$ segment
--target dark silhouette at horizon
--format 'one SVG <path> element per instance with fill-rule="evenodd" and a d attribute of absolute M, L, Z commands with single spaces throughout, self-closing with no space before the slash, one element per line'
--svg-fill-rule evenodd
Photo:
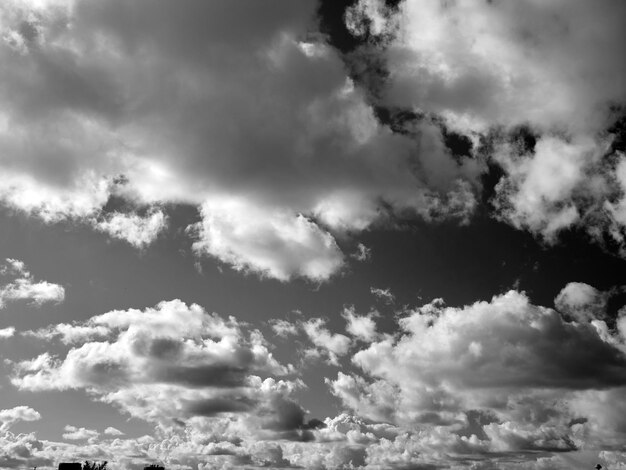
<path fill-rule="evenodd" d="M 58 470 L 108 470 L 108 462 L 104 461 L 99 463 L 86 460 L 84 463 L 76 462 L 61 462 L 58 466 Z M 151 465 L 145 466 L 143 470 L 165 470 L 165 467 L 157 464 L 149 464 Z"/>

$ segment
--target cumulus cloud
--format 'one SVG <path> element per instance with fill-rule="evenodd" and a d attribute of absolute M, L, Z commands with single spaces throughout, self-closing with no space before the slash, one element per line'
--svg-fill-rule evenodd
<path fill-rule="evenodd" d="M 143 310 L 112 311 L 93 317 L 81 324 L 63 326 L 63 333 L 75 345 L 62 357 L 47 352 L 32 359 L 13 364 L 14 374 L 11 382 L 20 389 L 36 391 L 78 389 L 86 390 L 102 401 L 113 404 L 132 416 L 156 423 L 208 421 L 244 431 L 244 435 L 280 436 L 286 439 L 300 439 L 305 431 L 304 411 L 291 397 L 292 393 L 303 385 L 298 379 L 287 377 L 294 374 L 292 366 L 280 364 L 273 356 L 263 336 L 256 330 L 248 330 L 233 317 L 226 320 L 215 314 L 210 314 L 197 305 L 187 305 L 177 299 Z M 84 333 L 91 328 L 98 329 L 98 336 Z M 87 436 L 82 430 L 69 430 L 77 435 Z"/>
<path fill-rule="evenodd" d="M 337 333 L 331 333 L 325 326 L 326 322 L 320 318 L 314 318 L 302 323 L 302 328 L 310 340 L 316 348 L 317 352 L 326 355 L 330 363 L 338 366 L 338 358 L 347 354 L 351 344 L 351 340 L 347 336 Z"/>
<path fill-rule="evenodd" d="M 554 242 L 559 232 L 581 224 L 593 236 L 601 240 L 602 233 L 610 226 L 614 226 L 615 240 L 620 243 L 618 225 L 611 212 L 606 210 L 607 205 L 618 196 L 619 192 L 614 182 L 612 164 L 607 164 L 607 154 L 608 144 L 599 143 L 588 137 L 575 138 L 568 142 L 559 137 L 545 136 L 538 140 L 532 155 L 519 155 L 517 151 L 505 143 L 496 157 L 505 169 L 506 175 L 497 186 L 495 204 L 500 216 L 519 228 L 525 228 L 541 236 L 548 242 Z"/>
<path fill-rule="evenodd" d="M 70 455 L 98 456 L 129 469 L 141 459 L 158 459 L 170 465 L 242 467 L 251 466 L 322 468 L 433 468 L 445 461 L 455 468 L 568 468 L 582 451 L 604 463 L 614 461 L 623 449 L 626 410 L 626 338 L 618 323 L 612 329 L 597 315 L 580 317 L 532 304 L 525 294 L 513 291 L 463 307 L 446 307 L 441 298 L 413 310 L 397 311 L 398 333 L 382 335 L 364 318 L 374 320 L 374 314 L 358 315 L 351 308 L 343 312 L 348 331 L 362 344 L 335 332 L 321 318 L 291 322 L 296 334 L 304 333 L 324 357 L 351 357 L 354 367 L 344 367 L 327 384 L 346 410 L 338 416 L 307 422 L 305 410 L 292 398 L 303 383 L 289 376 L 291 368 L 276 362 L 261 334 L 232 318 L 227 319 L 175 300 L 144 310 L 112 311 L 64 328 L 104 327 L 106 332 L 97 337 L 84 336 L 64 355 L 45 354 L 13 365 L 12 382 L 22 390 L 85 389 L 95 398 L 113 404 L 130 415 L 156 424 L 154 436 L 127 439 L 109 428 L 95 440 L 98 431 L 68 426 L 66 435 L 85 440 L 85 445 L 45 442 L 29 457 L 55 460 Z M 564 305 L 582 307 L 598 290 L 569 283 L 558 297 Z M 614 453 L 601 458 L 600 448 Z"/>
<path fill-rule="evenodd" d="M 81 427 L 80 428 L 70 425 L 66 425 L 64 428 L 63 439 L 70 440 L 86 440 L 90 442 L 94 442 L 101 435 L 98 431 Z"/>
<path fill-rule="evenodd" d="M 167 227 L 167 218 L 161 210 L 155 210 L 143 217 L 136 214 L 127 214 L 116 212 L 106 215 L 103 220 L 95 222 L 95 228 L 99 231 L 105 232 L 114 238 L 125 240 L 133 246 L 137 248 L 144 248 L 155 240 L 161 231 Z"/>
<path fill-rule="evenodd" d="M 370 342 L 377 338 L 376 324 L 374 318 L 379 314 L 376 312 L 371 312 L 366 315 L 358 315 L 353 307 L 344 308 L 342 315 L 347 322 L 346 331 L 356 338 L 368 342 Z"/>
<path fill-rule="evenodd" d="M 315 27 L 316 1 L 305 1 L 296 6 L 283 0 L 268 7 L 249 2 L 224 5 L 195 1 L 175 10 L 168 2 L 150 3 L 99 2 L 90 0 L 33 3 L 17 0 L 2 3 L 0 56 L 7 65 L 0 76 L 2 173 L 0 198 L 4 204 L 51 222 L 63 220 L 81 221 L 141 248 L 147 245 L 165 225 L 160 205 L 183 203 L 201 207 L 200 231 L 190 231 L 197 239 L 198 252 L 208 254 L 236 267 L 281 279 L 298 276 L 320 281 L 340 270 L 343 257 L 334 240 L 335 234 L 364 230 L 390 212 L 440 218 L 449 216 L 464 219 L 476 206 L 472 184 L 483 167 L 476 161 L 457 162 L 443 144 L 440 130 L 433 125 L 412 136 L 397 134 L 378 122 L 364 92 L 349 79 L 338 53 L 308 32 Z M 136 213 L 108 213 L 107 203 L 113 196 L 154 211 L 142 220 Z M 236 201 L 234 213 L 228 214 L 221 204 Z M 232 22 L 237 22 L 239 33 L 233 36 Z M 258 222 L 259 232 L 250 229 Z"/>
<path fill-rule="evenodd" d="M 8 327 L 0 329 L 0 338 L 2 338 L 4 339 L 12 337 L 15 333 L 15 328 L 13 327 Z"/>
<path fill-rule="evenodd" d="M 620 56 L 624 33 L 619 17 L 625 12 L 620 2 L 604 1 L 600 8 L 593 8 L 584 2 L 567 3 L 570 8 L 564 9 L 565 2 L 555 2 L 548 5 L 527 1 L 513 3 L 465 2 L 444 3 L 428 1 L 419 3 L 405 2 L 400 5 L 398 18 L 400 30 L 387 50 L 389 66 L 393 75 L 388 92 L 388 100 L 402 105 L 408 101 L 421 108 L 447 117 L 451 122 L 475 128 L 497 124 L 508 126 L 526 123 L 544 130 L 559 129 L 575 133 L 602 130 L 611 120 L 609 105 L 624 102 L 626 90 L 623 83 L 615 78 L 625 76 L 624 64 L 614 59 Z"/>
<path fill-rule="evenodd" d="M 106 435 L 113 436 L 121 436 L 125 434 L 125 433 L 114 427 L 108 427 L 104 430 L 104 434 Z"/>
<path fill-rule="evenodd" d="M 591 6 L 584 1 L 542 3 L 530 0 L 512 3 L 475 1 L 463 2 L 401 2 L 394 11 L 381 0 L 361 0 L 345 14 L 347 27 L 357 37 L 376 38 L 372 45 L 352 54 L 352 60 L 367 65 L 373 53 L 381 57 L 386 76 L 378 82 L 374 100 L 382 107 L 410 110 L 417 116 L 436 116 L 449 128 L 463 135 L 474 151 L 488 140 L 491 146 L 487 153 L 505 172 L 496 188 L 495 209 L 499 217 L 516 227 L 526 229 L 549 242 L 555 242 L 562 230 L 580 227 L 602 243 L 606 234 L 624 250 L 623 185 L 623 148 L 615 144 L 624 122 L 619 120 L 626 100 L 626 72 L 621 45 L 626 39 L 621 19 L 626 12 L 622 3 L 609 0 Z M 525 129 L 531 138 L 520 146 L 519 129 Z"/>
<path fill-rule="evenodd" d="M 423 429 L 424 437 L 435 433 L 458 453 L 520 452 L 541 450 L 548 451 L 572 451 L 584 446 L 619 446 L 625 430 L 621 409 L 626 403 L 621 397 L 626 383 L 626 345 L 619 329 L 611 330 L 600 317 L 589 312 L 572 314 L 574 319 L 587 321 L 567 322 L 556 310 L 531 304 L 525 294 L 511 291 L 486 302 L 478 302 L 461 308 L 447 307 L 439 300 L 404 314 L 399 320 L 400 331 L 394 336 L 383 337 L 353 354 L 352 361 L 364 374 L 339 372 L 336 380 L 326 379 L 330 389 L 352 413 L 375 422 L 390 422 L 407 431 L 410 443 Z M 558 304 L 583 308 L 584 301 L 597 300 L 598 291 L 585 285 L 569 284 L 558 296 Z M 592 310 L 597 306 L 592 302 L 586 305 Z"/>
<path fill-rule="evenodd" d="M 34 466 L 52 466 L 54 460 L 46 456 L 41 452 L 45 446 L 33 433 L 25 434 L 15 434 L 8 432 L 0 435 L 0 466 L 4 468 L 20 468 Z"/>
<path fill-rule="evenodd" d="M 328 233 L 302 215 L 294 215 L 284 211 L 269 212 L 261 208 L 254 207 L 244 201 L 226 200 L 228 201 L 212 201 L 203 205 L 203 220 L 198 227 L 200 240 L 193 244 L 196 252 L 210 254 L 240 270 L 251 270 L 285 282 L 294 276 L 301 276 L 317 281 L 326 280 L 343 265 L 343 256 L 333 237 Z"/>
<path fill-rule="evenodd" d="M 559 311 L 569 316 L 577 321 L 591 321 L 597 319 L 606 320 L 606 308 L 610 293 L 608 292 L 602 292 L 587 284 L 578 282 L 570 282 L 559 293 L 554 300 L 555 306 Z"/>
<path fill-rule="evenodd" d="M 36 421 L 41 419 L 41 415 L 35 410 L 27 406 L 18 406 L 13 408 L 0 410 L 0 432 L 6 432 L 14 423 L 22 421 Z"/>
<path fill-rule="evenodd" d="M 28 300 L 32 305 L 40 306 L 46 303 L 58 303 L 63 301 L 65 297 L 65 289 L 60 285 L 44 281 L 36 281 L 30 272 L 26 270 L 25 264 L 19 260 L 7 258 L 5 263 L 0 269 L 0 275 L 17 277 L 13 281 L 0 287 L 0 308 L 4 307 L 7 301 Z"/>
<path fill-rule="evenodd" d="M 293 336 L 298 334 L 299 325 L 286 320 L 280 319 L 274 319 L 270 321 L 271 327 L 274 332 L 277 336 L 286 337 Z"/>

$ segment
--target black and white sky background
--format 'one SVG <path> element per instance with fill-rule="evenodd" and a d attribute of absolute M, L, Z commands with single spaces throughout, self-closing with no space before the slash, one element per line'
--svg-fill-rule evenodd
<path fill-rule="evenodd" d="M 307 469 L 590 469 L 598 462 L 608 469 L 626 469 L 626 59 L 626 1 L 613 0 L 1 0 L 0 5 L 0 468 L 55 467 L 60 461 L 107 460 L 114 469 L 134 469 L 156 462 L 172 469 L 302 468 Z"/>

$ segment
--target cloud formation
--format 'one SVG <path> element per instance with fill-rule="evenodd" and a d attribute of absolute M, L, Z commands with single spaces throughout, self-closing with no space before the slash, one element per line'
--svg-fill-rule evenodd
<path fill-rule="evenodd" d="M 344 308 L 342 316 L 347 322 L 346 331 L 354 337 L 363 341 L 370 342 L 377 338 L 377 327 L 374 318 L 378 316 L 377 312 L 371 312 L 366 315 L 358 315 L 353 307 Z"/>
<path fill-rule="evenodd" d="M 15 334 L 15 328 L 13 327 L 8 327 L 0 329 L 0 338 L 4 338 L 5 339 L 11 337 Z"/>
<path fill-rule="evenodd" d="M 104 232 L 115 238 L 125 240 L 133 246 L 137 248 L 144 248 L 155 240 L 161 231 L 167 227 L 167 217 L 161 210 L 155 210 L 143 217 L 133 213 L 127 214 L 116 212 L 107 215 L 100 221 L 95 222 L 95 226 L 96 230 Z"/>
<path fill-rule="evenodd" d="M 41 419 L 41 415 L 35 410 L 27 406 L 18 406 L 8 409 L 0 410 L 0 432 L 6 432 L 14 423 L 22 421 L 36 421 Z"/>
<path fill-rule="evenodd" d="M 606 311 L 607 303 L 610 297 L 611 292 L 602 292 L 587 284 L 578 282 L 570 282 L 561 290 L 554 300 L 556 309 L 578 322 L 585 322 L 597 319 L 603 320 L 607 319 Z"/>
<path fill-rule="evenodd" d="M 62 437 L 67 440 L 86 440 L 90 442 L 95 442 L 100 435 L 98 431 L 81 427 L 80 428 L 70 425 L 66 425 Z"/>
<path fill-rule="evenodd" d="M 568 322 L 553 309 L 532 305 L 523 293 L 511 291 L 486 302 L 480 302 L 461 308 L 446 307 L 440 299 L 415 310 L 407 311 L 399 321 L 401 332 L 372 343 L 352 355 L 352 361 L 365 375 L 340 372 L 335 380 L 327 380 L 331 390 L 351 413 L 376 422 L 390 422 L 410 432 L 409 437 L 422 447 L 428 434 L 437 433 L 451 452 L 462 454 L 538 451 L 573 451 L 583 446 L 614 446 L 621 450 L 625 422 L 616 411 L 626 405 L 621 396 L 626 388 L 626 337 L 620 326 L 610 330 L 600 316 L 591 312 L 568 314 L 574 321 Z M 581 300 L 590 300 L 588 294 L 598 295 L 598 291 L 584 284 L 584 295 L 580 293 L 581 285 L 574 283 L 566 286 L 558 297 L 557 304 L 584 308 Z M 588 303 L 588 308 L 592 311 L 596 304 Z"/>
<path fill-rule="evenodd" d="M 422 2 L 400 2 L 396 10 L 388 8 L 382 0 L 360 0 L 346 15 L 347 28 L 357 37 L 375 39 L 371 45 L 353 53 L 350 59 L 368 68 L 372 55 L 380 56 L 386 73 L 378 83 L 374 99 L 381 106 L 413 112 L 415 116 L 434 116 L 448 127 L 464 136 L 475 155 L 485 154 L 505 171 L 493 201 L 497 216 L 518 228 L 528 230 L 551 244 L 557 240 L 560 231 L 580 227 L 602 244 L 606 235 L 624 254 L 624 168 L 623 129 L 623 111 L 626 100 L 626 66 L 621 58 L 626 37 L 621 19 L 626 13 L 623 3 L 610 0 L 591 5 L 584 1 L 544 3 L 528 0 L 511 3 L 482 1 L 444 2 L 429 0 Z M 520 129 L 527 134 L 520 139 Z"/>
<path fill-rule="evenodd" d="M 359 315 L 351 308 L 342 313 L 352 340 L 319 318 L 271 324 L 281 335 L 303 335 L 339 369 L 336 378 L 325 381 L 344 409 L 338 416 L 306 421 L 306 412 L 294 399 L 298 389 L 307 385 L 295 377 L 293 367 L 279 363 L 261 334 L 233 318 L 225 319 L 198 306 L 170 300 L 144 310 L 112 311 L 63 328 L 64 336 L 51 327 L 36 333 L 72 345 L 65 355 L 43 354 L 29 361 L 13 363 L 13 384 L 25 391 L 84 389 L 94 398 L 115 405 L 125 413 L 155 424 L 155 435 L 128 439 L 112 428 L 101 432 L 79 427 L 66 427 L 66 439 L 85 440 L 85 446 L 44 442 L 31 459 L 57 459 L 64 455 L 99 455 L 129 468 L 140 458 L 157 458 L 175 465 L 241 466 L 260 465 L 329 469 L 344 468 L 435 468 L 445 461 L 457 469 L 488 465 L 509 469 L 542 468 L 571 468 L 573 462 L 595 457 L 604 463 L 618 461 L 624 450 L 626 403 L 626 313 L 622 310 L 612 328 L 603 320 L 607 316 L 596 301 L 603 293 L 584 283 L 569 283 L 554 301 L 560 311 L 532 304 L 524 293 L 513 291 L 462 307 L 446 307 L 441 298 L 417 308 L 395 312 L 400 330 L 393 334 L 378 334 L 373 314 Z M 93 334 L 84 333 L 88 328 L 105 328 Z M 74 327 L 80 334 L 66 333 Z"/>
<path fill-rule="evenodd" d="M 113 404 L 129 415 L 160 424 L 196 422 L 200 425 L 205 421 L 245 431 L 244 436 L 276 436 L 288 439 L 300 439 L 305 431 L 305 411 L 291 398 L 291 394 L 303 384 L 293 377 L 293 366 L 280 364 L 273 356 L 266 341 L 258 330 L 248 330 L 233 317 L 226 320 L 215 314 L 210 314 L 197 305 L 187 305 L 177 299 L 143 310 L 112 311 L 73 325 L 61 325 L 59 332 L 53 327 L 30 334 L 53 341 L 58 335 L 64 343 L 74 344 L 64 356 L 56 356 L 47 352 L 29 360 L 15 363 L 12 383 L 20 389 L 34 391 L 80 389 L 88 391 L 102 401 Z M 94 439 L 96 435 L 82 429 L 68 428 L 68 439 Z"/>
<path fill-rule="evenodd" d="M 7 258 L 4 265 L 0 266 L 0 276 L 4 277 L 8 276 L 15 277 L 13 281 L 0 287 L 0 308 L 2 308 L 10 301 L 25 300 L 30 301 L 32 305 L 40 306 L 46 303 L 59 303 L 63 301 L 65 297 L 65 289 L 60 285 L 44 281 L 35 281 L 33 276 L 26 268 L 25 264 L 19 260 Z"/>
<path fill-rule="evenodd" d="M 114 427 L 107 427 L 104 431 L 103 433 L 106 435 L 115 436 L 121 436 L 125 434 L 125 433 Z"/>
<path fill-rule="evenodd" d="M 334 233 L 361 231 L 389 213 L 407 213 L 427 218 L 452 216 L 465 219 L 475 206 L 472 185 L 482 166 L 475 161 L 457 162 L 443 144 L 437 126 L 425 127 L 419 137 L 396 134 L 380 124 L 361 90 L 348 77 L 339 55 L 311 32 L 317 20 L 314 0 L 293 5 L 283 0 L 261 8 L 255 1 L 225 5 L 194 1 L 175 9 L 167 2 L 127 4 L 119 1 L 72 0 L 32 3 L 14 0 L 2 4 L 0 57 L 7 65 L 0 76 L 0 98 L 3 110 L 0 138 L 4 176 L 0 196 L 4 204 L 51 222 L 66 220 L 80 221 L 143 248 L 165 224 L 159 204 L 182 203 L 201 207 L 202 221 L 194 232 L 199 253 L 211 255 L 233 266 L 283 280 L 296 276 L 322 281 L 340 269 L 343 257 L 334 240 Z M 141 220 L 133 210 L 128 213 L 110 213 L 107 204 L 111 197 L 121 198 L 138 207 L 153 208 L 150 216 Z M 237 19 L 238 35 L 223 26 Z M 261 238 L 249 227 L 259 222 Z"/>

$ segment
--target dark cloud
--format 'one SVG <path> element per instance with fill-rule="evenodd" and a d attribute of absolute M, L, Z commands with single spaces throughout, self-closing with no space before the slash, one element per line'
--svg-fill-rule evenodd
<path fill-rule="evenodd" d="M 180 202 L 200 207 L 203 221 L 187 232 L 197 238 L 196 253 L 208 254 L 238 269 L 284 280 L 299 276 L 323 282 L 342 268 L 345 258 L 335 239 L 337 234 L 362 231 L 391 212 L 431 218 L 448 216 L 465 220 L 475 207 L 472 182 L 481 171 L 478 161 L 456 162 L 443 143 L 440 129 L 427 123 L 409 136 L 396 134 L 380 124 L 362 89 L 354 86 L 338 53 L 313 32 L 317 26 L 316 2 L 282 3 L 261 7 L 254 2 L 227 4 L 192 1 L 182 8 L 163 3 L 98 2 L 85 0 L 70 4 L 29 6 L 6 4 L 2 31 L 6 37 L 20 36 L 19 25 L 30 16 L 37 17 L 37 46 L 2 43 L 1 57 L 11 64 L 0 76 L 0 96 L 13 133 L 0 136 L 7 176 L 0 195 L 5 204 L 52 221 L 76 219 L 141 248 L 151 242 L 165 226 L 164 215 L 155 208 L 149 219 L 134 212 L 108 215 L 102 211 L 111 197 L 122 197 L 141 207 Z M 122 174 L 126 185 L 116 184 Z"/>
<path fill-rule="evenodd" d="M 195 366 L 174 365 L 165 367 L 157 366 L 155 372 L 155 380 L 170 383 L 175 383 L 191 387 L 224 387 L 228 388 L 242 386 L 245 384 L 246 376 L 249 371 L 242 367 L 238 367 L 230 365 L 214 364 L 209 365 Z"/>
<path fill-rule="evenodd" d="M 253 408 L 255 404 L 254 400 L 246 396 L 223 396 L 225 397 L 220 397 L 196 401 L 187 404 L 186 409 L 187 413 L 193 416 L 203 416 L 210 417 L 215 416 L 221 413 L 230 412 L 242 412 L 249 411 Z"/>

